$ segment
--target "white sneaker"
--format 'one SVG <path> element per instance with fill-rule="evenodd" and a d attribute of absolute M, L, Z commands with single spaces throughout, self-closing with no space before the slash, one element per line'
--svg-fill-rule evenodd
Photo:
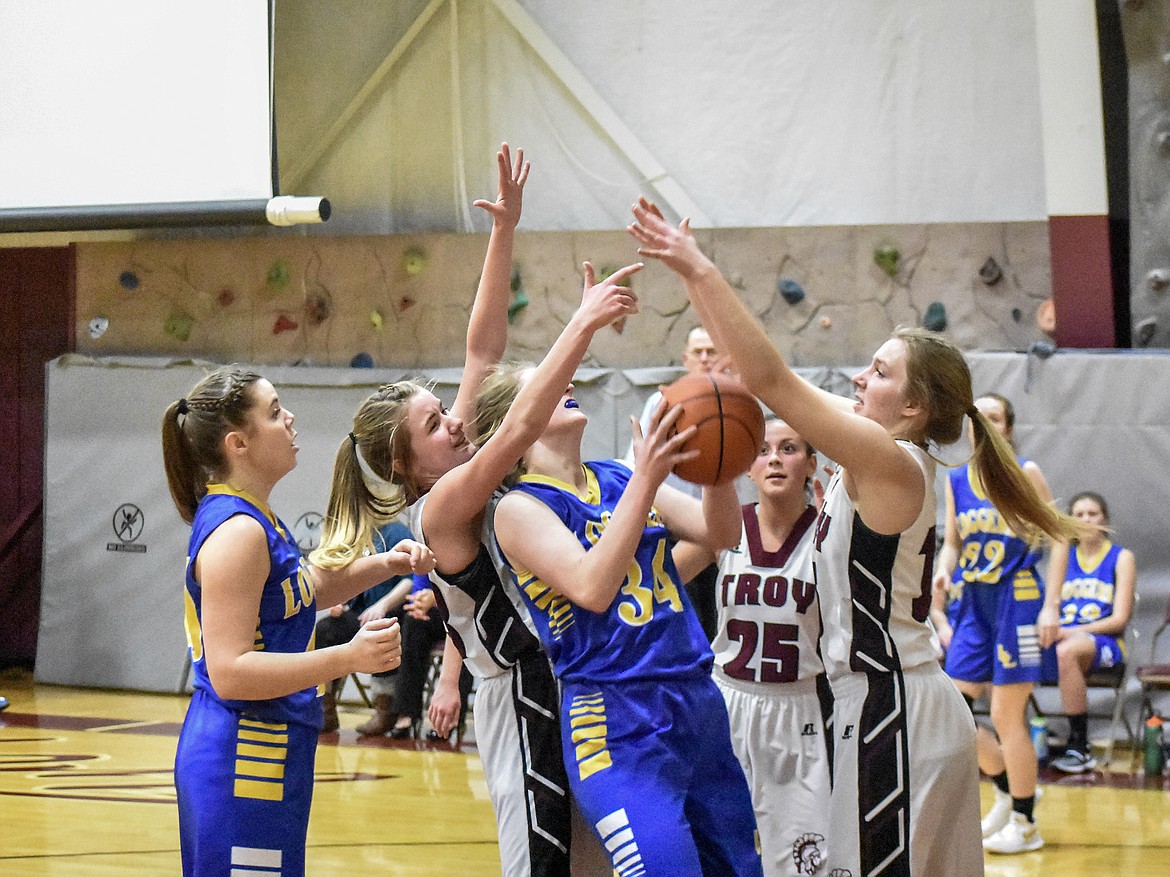
<path fill-rule="evenodd" d="M 1097 760 L 1089 753 L 1083 753 L 1077 750 L 1069 749 L 1061 756 L 1050 762 L 1050 766 L 1064 773 L 1075 774 L 1090 771 L 1097 767 Z"/>
<path fill-rule="evenodd" d="M 1015 854 L 1037 850 L 1044 846 L 1044 842 L 1035 823 L 1028 820 L 1023 814 L 1012 811 L 1006 825 L 997 832 L 983 841 L 984 850 L 999 854 Z"/>
<path fill-rule="evenodd" d="M 988 813 L 982 820 L 982 837 L 986 839 L 999 831 L 1008 823 L 1012 810 L 1012 797 L 997 787 L 994 790 L 994 802 Z"/>

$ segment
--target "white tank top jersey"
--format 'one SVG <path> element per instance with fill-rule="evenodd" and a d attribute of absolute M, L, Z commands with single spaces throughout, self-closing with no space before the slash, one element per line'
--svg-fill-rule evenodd
<path fill-rule="evenodd" d="M 435 570 L 428 576 L 436 590 L 440 611 L 464 658 L 465 665 L 476 678 L 487 678 L 498 675 L 511 668 L 521 652 L 540 652 L 542 648 L 527 607 L 511 582 L 510 573 L 497 545 L 493 530 L 494 512 L 502 493 L 496 492 L 488 503 L 481 533 L 481 562 L 485 551 L 490 557 L 490 564 L 480 563 L 475 581 L 467 581 L 467 571 L 449 577 L 460 580 L 461 587 L 455 586 Z M 427 497 L 423 496 L 407 509 L 409 526 L 414 538 L 425 543 L 426 539 L 420 522 Z"/>
<path fill-rule="evenodd" d="M 779 684 L 815 677 L 824 670 L 816 646 L 821 627 L 812 565 L 816 512 L 810 505 L 777 551 L 767 552 L 762 545 L 756 503 L 742 508 L 743 524 L 739 546 L 720 553 L 716 601 L 718 612 L 718 632 L 712 645 L 717 672 L 746 683 Z"/>
<path fill-rule="evenodd" d="M 814 571 L 823 624 L 822 657 L 830 680 L 854 672 L 895 672 L 936 661 L 927 619 L 931 597 L 931 577 L 936 545 L 936 499 L 934 485 L 935 463 L 923 448 L 901 439 L 896 443 L 912 456 L 924 475 L 925 491 L 921 511 L 909 528 L 897 535 L 877 535 L 862 522 L 844 484 L 840 468 L 829 481 L 815 529 Z"/>

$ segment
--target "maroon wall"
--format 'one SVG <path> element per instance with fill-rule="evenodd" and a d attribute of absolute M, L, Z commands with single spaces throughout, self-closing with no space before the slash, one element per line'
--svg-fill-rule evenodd
<path fill-rule="evenodd" d="M 73 316 L 75 257 L 73 247 L 0 248 L 0 667 L 15 664 L 31 665 L 35 657 L 42 573 L 44 416 L 45 412 L 45 364 L 56 356 L 74 349 Z"/>
<path fill-rule="evenodd" d="M 1115 330 L 1112 257 L 1110 248 L 1109 217 L 1104 215 L 1049 216 L 1049 231 L 1051 251 L 1053 299 L 1056 313 L 1056 342 L 1061 348 L 1112 348 L 1118 345 Z"/>

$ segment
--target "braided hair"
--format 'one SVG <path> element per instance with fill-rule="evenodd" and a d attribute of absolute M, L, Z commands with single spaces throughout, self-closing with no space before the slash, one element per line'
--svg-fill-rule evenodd
<path fill-rule="evenodd" d="M 162 416 L 162 441 L 164 465 L 172 498 L 182 518 L 188 523 L 192 522 L 199 502 L 207 493 L 207 481 L 226 476 L 227 461 L 224 453 L 223 438 L 233 430 L 243 428 L 254 400 L 251 388 L 262 376 L 237 365 L 219 367 L 201 379 L 186 396 L 170 404 Z"/>

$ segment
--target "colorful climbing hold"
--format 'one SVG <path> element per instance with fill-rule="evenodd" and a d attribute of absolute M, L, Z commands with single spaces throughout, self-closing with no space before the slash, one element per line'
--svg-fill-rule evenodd
<path fill-rule="evenodd" d="M 513 324 L 518 316 L 528 305 L 529 301 L 523 289 L 514 295 L 508 307 L 508 315 L 507 317 L 509 324 Z"/>
<path fill-rule="evenodd" d="M 1002 278 L 1002 270 L 998 263 L 994 258 L 989 256 L 980 268 L 978 273 L 981 281 L 988 286 L 994 285 Z"/>
<path fill-rule="evenodd" d="M 936 301 L 930 304 L 927 308 L 923 318 L 923 326 L 930 331 L 939 332 L 945 331 L 947 327 L 947 318 L 945 308 L 942 302 Z"/>
<path fill-rule="evenodd" d="M 405 273 L 410 276 L 415 276 L 421 273 L 426 268 L 428 260 L 425 251 L 418 247 L 410 247 L 403 253 L 402 260 L 402 267 Z"/>
<path fill-rule="evenodd" d="M 279 335 L 285 332 L 293 331 L 299 328 L 299 323 L 286 314 L 282 313 L 277 316 L 272 329 L 272 335 Z"/>
<path fill-rule="evenodd" d="M 778 282 L 778 291 L 787 304 L 791 305 L 795 305 L 802 301 L 805 297 L 805 291 L 801 284 L 795 280 L 790 278 L 780 278 Z"/>
<path fill-rule="evenodd" d="M 883 244 L 875 248 L 873 256 L 875 262 L 882 271 L 892 278 L 896 275 L 898 270 L 901 256 L 900 252 L 897 247 L 889 244 Z"/>
<path fill-rule="evenodd" d="M 353 356 L 350 362 L 350 368 L 372 368 L 374 363 L 371 355 L 366 352 L 359 352 Z"/>
<path fill-rule="evenodd" d="M 282 291 L 289 283 L 291 279 L 291 274 L 287 264 L 282 260 L 278 259 L 271 264 L 266 276 L 266 284 L 275 292 Z"/>
<path fill-rule="evenodd" d="M 119 276 L 119 284 L 125 289 L 129 291 L 135 291 L 140 285 L 140 279 L 134 271 L 130 270 L 123 270 Z"/>
<path fill-rule="evenodd" d="M 188 340 L 194 324 L 194 318 L 184 311 L 176 310 L 167 317 L 164 323 L 164 332 L 179 341 L 184 342 Z"/>
<path fill-rule="evenodd" d="M 91 340 L 98 340 L 105 334 L 109 326 L 109 319 L 103 316 L 95 316 L 89 322 L 87 326 L 87 333 Z"/>
<path fill-rule="evenodd" d="M 314 325 L 322 325 L 332 314 L 332 303 L 331 296 L 327 290 L 322 288 L 306 297 L 305 310 L 307 320 Z"/>

